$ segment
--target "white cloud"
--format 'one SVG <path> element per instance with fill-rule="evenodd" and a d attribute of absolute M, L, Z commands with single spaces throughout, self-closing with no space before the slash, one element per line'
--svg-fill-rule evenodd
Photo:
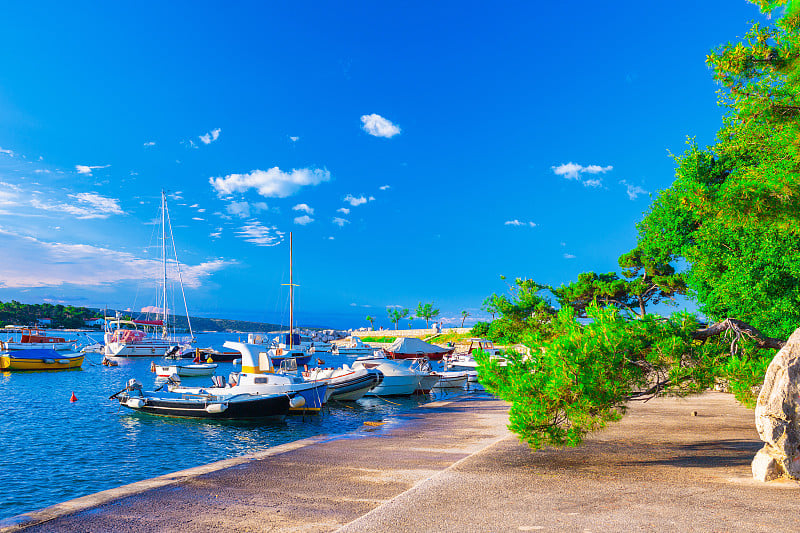
<path fill-rule="evenodd" d="M 51 173 L 51 171 L 47 169 L 36 169 L 35 168 L 34 173 L 42 174 L 40 173 L 47 173 L 47 174 Z"/>
<path fill-rule="evenodd" d="M 306 225 L 314 221 L 315 220 L 307 215 L 302 215 L 304 216 L 296 217 L 294 219 L 294 223 L 300 225 Z"/>
<path fill-rule="evenodd" d="M 108 165 L 94 166 L 80 165 L 76 165 L 75 167 L 78 173 L 87 175 L 91 176 L 93 170 L 97 169 L 101 169 L 110 167 L 112 165 Z"/>
<path fill-rule="evenodd" d="M 13 151 L 9 149 L 2 149 L 0 146 L 0 153 L 2 153 L 6 154 L 11 157 L 15 157 L 13 156 L 15 155 Z"/>
<path fill-rule="evenodd" d="M 200 136 L 199 137 L 202 142 L 207 145 L 214 141 L 218 139 L 222 128 L 216 128 L 210 132 Z"/>
<path fill-rule="evenodd" d="M 238 216 L 242 218 L 249 218 L 251 215 L 251 206 L 248 201 L 244 201 L 238 202 L 234 201 L 226 206 L 226 211 L 230 214 Z"/>
<path fill-rule="evenodd" d="M 390 185 L 384 185 L 378 188 L 381 189 L 379 190 L 384 191 L 390 189 Z"/>
<path fill-rule="evenodd" d="M 294 206 L 292 209 L 296 211 L 302 211 L 308 214 L 314 214 L 314 209 L 304 203 L 302 203 Z"/>
<path fill-rule="evenodd" d="M 377 114 L 371 114 L 361 116 L 362 125 L 362 129 L 371 135 L 378 137 L 390 138 L 398 134 L 401 132 L 400 128 L 387 119 Z"/>
<path fill-rule="evenodd" d="M 216 231 L 209 234 L 209 237 L 217 239 L 221 237 L 223 229 L 224 228 L 216 228 Z"/>
<path fill-rule="evenodd" d="M 333 223 L 341 227 L 342 227 L 346 224 L 350 222 L 349 221 L 345 219 L 337 217 L 334 217 L 332 220 Z"/>
<path fill-rule="evenodd" d="M 568 253 L 564 253 L 563 256 L 566 259 L 575 259 L 576 257 L 577 256 Z"/>
<path fill-rule="evenodd" d="M 105 197 L 94 193 L 80 193 L 68 195 L 68 196 L 77 200 L 79 204 L 55 203 L 49 203 L 42 201 L 35 197 L 31 199 L 31 205 L 36 208 L 51 211 L 61 211 L 75 216 L 80 219 L 84 219 L 107 218 L 112 215 L 118 215 L 125 214 L 120 207 L 117 199 Z"/>
<path fill-rule="evenodd" d="M 336 210 L 336 211 L 344 214 L 347 215 L 350 213 L 350 209 L 348 208 L 343 207 Z"/>
<path fill-rule="evenodd" d="M 299 137 L 297 136 L 290 136 L 289 139 L 293 142 L 297 142 L 299 139 Z"/>
<path fill-rule="evenodd" d="M 237 231 L 237 235 L 245 240 L 258 246 L 264 246 L 266 247 L 278 245 L 282 240 L 284 233 L 277 230 L 275 226 L 268 227 L 263 225 L 258 220 L 251 220 L 244 226 Z"/>
<path fill-rule="evenodd" d="M 143 143 L 143 146 L 146 147 L 151 147 L 156 145 L 157 144 L 153 141 L 150 141 Z"/>
<path fill-rule="evenodd" d="M 196 217 L 192 217 L 192 220 L 197 221 L 202 221 L 206 220 L 204 218 Z"/>
<path fill-rule="evenodd" d="M 570 162 L 558 166 L 551 167 L 553 171 L 556 175 L 562 176 L 566 179 L 573 180 L 581 180 L 583 174 L 590 174 L 594 175 L 599 174 L 603 174 L 612 170 L 613 170 L 613 166 L 609 165 L 605 167 L 597 165 L 592 165 L 584 166 Z"/>
<path fill-rule="evenodd" d="M 127 252 L 89 245 L 42 241 L 33 237 L 16 234 L 0 228 L 0 249 L 4 250 L 4 265 L 0 288 L 33 288 L 71 284 L 85 286 L 113 286 L 125 280 L 156 280 L 163 276 L 163 266 L 161 260 L 141 258 Z M 200 287 L 204 278 L 232 263 L 221 259 L 216 259 L 196 265 L 180 264 L 184 286 L 193 288 Z"/>
<path fill-rule="evenodd" d="M 523 226 L 536 227 L 537 225 L 536 223 L 532 222 L 524 222 L 517 219 L 513 219 L 515 220 L 509 220 L 504 222 L 504 225 L 518 226 Z"/>
<path fill-rule="evenodd" d="M 630 184 L 625 181 L 627 180 L 621 180 L 620 183 L 626 186 L 626 192 L 630 200 L 634 200 L 641 194 L 648 194 L 650 192 L 637 185 Z"/>
<path fill-rule="evenodd" d="M 224 177 L 209 178 L 209 182 L 220 197 L 236 193 L 241 193 L 254 188 L 261 196 L 284 198 L 296 193 L 301 187 L 309 185 L 316 185 L 330 180 L 330 172 L 326 170 L 305 168 L 299 169 L 294 169 L 290 172 L 283 172 L 277 166 L 266 171 L 254 170 L 247 174 L 231 174 Z"/>
<path fill-rule="evenodd" d="M 146 306 L 142 308 L 141 308 L 140 312 L 142 313 L 157 314 L 163 314 L 164 312 L 162 308 L 157 306 Z M 171 314 L 171 310 L 167 308 L 167 314 Z"/>
<path fill-rule="evenodd" d="M 596 178 L 591 178 L 593 179 L 588 179 L 582 182 L 582 184 L 586 187 L 597 188 L 602 186 L 602 179 Z"/>
<path fill-rule="evenodd" d="M 344 197 L 343 201 L 348 203 L 354 207 L 364 204 L 375 199 L 372 197 L 368 198 L 363 195 L 355 197 L 351 194 L 349 194 Z"/>

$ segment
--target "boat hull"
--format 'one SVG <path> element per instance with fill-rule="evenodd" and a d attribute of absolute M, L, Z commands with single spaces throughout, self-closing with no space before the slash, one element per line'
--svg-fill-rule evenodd
<path fill-rule="evenodd" d="M 116 357 L 163 357 L 170 347 L 170 344 L 165 342 L 159 342 L 136 344 L 111 342 L 106 344 L 104 348 L 104 355 Z"/>
<path fill-rule="evenodd" d="M 392 376 L 388 375 L 384 375 L 383 382 L 365 394 L 368 396 L 411 396 L 419 386 L 420 375 L 398 375 Z"/>
<path fill-rule="evenodd" d="M 436 386 L 440 379 L 440 375 L 433 373 L 432 374 L 424 375 L 420 377 L 419 384 L 415 390 L 415 393 L 422 394 L 427 394 Z"/>
<path fill-rule="evenodd" d="M 439 389 L 463 389 L 467 382 L 469 377 L 468 372 L 439 372 L 440 379 L 434 388 Z"/>
<path fill-rule="evenodd" d="M 19 353 L 11 352 L 0 352 L 0 370 L 25 371 L 40 371 L 65 370 L 69 369 L 80 368 L 84 359 L 84 354 L 72 354 L 66 355 L 57 353 L 51 349 L 39 349 L 37 350 L 26 350 Z"/>
<path fill-rule="evenodd" d="M 135 411 L 160 416 L 184 418 L 195 418 L 225 420 L 260 419 L 271 419 L 280 420 L 289 412 L 290 399 L 288 395 L 280 394 L 265 396 L 249 396 L 245 398 L 236 397 L 228 399 L 173 398 L 165 397 L 140 396 L 121 394 L 119 398 L 120 404 Z"/>
<path fill-rule="evenodd" d="M 174 373 L 181 377 L 194 377 L 209 376 L 213 375 L 218 365 L 214 363 L 209 364 L 205 363 L 201 363 L 199 364 L 176 365 L 164 366 L 155 366 L 157 376 L 162 378 L 172 376 Z"/>
<path fill-rule="evenodd" d="M 63 342 L 4 342 L 5 349 L 13 351 L 21 350 L 40 349 L 47 349 L 59 351 L 66 351 L 71 349 L 74 345 L 76 341 L 68 342 Z"/>

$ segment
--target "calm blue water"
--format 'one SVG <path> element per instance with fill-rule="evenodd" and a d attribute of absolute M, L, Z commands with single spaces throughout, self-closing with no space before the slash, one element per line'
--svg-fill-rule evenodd
<path fill-rule="evenodd" d="M 363 428 L 365 421 L 378 421 L 428 402 L 432 397 L 396 399 L 365 398 L 357 402 L 333 403 L 320 415 L 306 418 L 291 416 L 282 422 L 263 423 L 245 422 L 212 422 L 158 417 L 132 412 L 107 397 L 123 388 L 128 379 L 135 377 L 151 390 L 156 376 L 149 371 L 152 361 L 166 362 L 162 359 L 148 358 L 119 359 L 119 367 L 102 367 L 100 354 L 88 354 L 81 370 L 54 372 L 0 372 L 0 519 L 48 506 L 59 502 L 167 473 L 265 449 L 272 446 L 320 434 L 340 434 Z M 199 334 L 197 346 L 221 348 L 225 339 L 237 340 L 238 334 Z M 225 376 L 237 369 L 231 363 L 220 363 L 216 373 Z M 323 355 L 327 366 L 338 366 L 346 360 Z M 184 378 L 184 383 L 210 384 L 210 378 Z M 73 391 L 79 400 L 73 404 L 69 400 Z"/>

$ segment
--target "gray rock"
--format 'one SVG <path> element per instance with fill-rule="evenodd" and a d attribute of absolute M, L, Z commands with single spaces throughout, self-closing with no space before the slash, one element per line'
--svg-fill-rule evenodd
<path fill-rule="evenodd" d="M 800 327 L 791 336 L 785 345 L 775 356 L 767 369 L 763 385 L 758 398 L 755 411 L 756 428 L 760 437 L 766 444 L 756 455 L 752 464 L 754 478 L 765 482 L 780 477 L 792 479 L 800 479 L 800 397 L 798 393 L 800 389 Z"/>

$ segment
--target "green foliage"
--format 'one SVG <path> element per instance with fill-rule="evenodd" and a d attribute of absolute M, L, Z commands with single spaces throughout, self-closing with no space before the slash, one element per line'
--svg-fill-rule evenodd
<path fill-rule="evenodd" d="M 0 302 L 0 325 L 23 325 L 32 326 L 37 324 L 37 320 L 47 318 L 52 320 L 51 326 L 55 328 L 62 328 L 75 329 L 84 327 L 84 320 L 95 318 L 102 318 L 102 314 L 98 310 L 81 307 L 47 304 L 24 304 L 14 300 L 6 303 Z"/>
<path fill-rule="evenodd" d="M 370 315 L 365 316 L 365 320 L 369 322 L 370 324 L 371 329 L 374 329 L 374 324 L 375 318 Z"/>
<path fill-rule="evenodd" d="M 545 446 L 576 446 L 586 434 L 620 417 L 631 394 L 646 392 L 656 384 L 662 389 L 681 394 L 702 390 L 713 382 L 721 348 L 715 344 L 698 345 L 692 341 L 692 333 L 698 325 L 691 315 L 677 315 L 670 320 L 648 315 L 638 320 L 626 320 L 615 308 L 590 305 L 586 310 L 591 323 L 582 324 L 571 307 L 563 308 L 551 323 L 554 333 L 549 339 L 537 331 L 525 331 L 524 343 L 531 349 L 532 357 L 509 352 L 505 362 L 482 353 L 476 354 L 480 382 L 492 393 L 512 403 L 510 414 L 510 428 L 534 448 Z"/>
<path fill-rule="evenodd" d="M 492 315 L 492 320 L 494 320 L 496 315 L 499 313 L 499 305 L 498 305 L 500 297 L 497 294 L 493 293 L 485 299 L 482 304 L 481 309 Z"/>
<path fill-rule="evenodd" d="M 727 358 L 720 368 L 720 376 L 726 379 L 730 391 L 740 403 L 751 409 L 755 408 L 756 401 L 768 367 L 775 354 L 764 350 L 757 352 L 753 348 L 742 351 L 744 353 Z"/>
<path fill-rule="evenodd" d="M 429 327 L 430 320 L 438 316 L 440 312 L 440 310 L 433 307 L 433 303 L 425 303 L 419 302 L 416 312 L 416 316 L 425 320 L 426 322 L 426 328 Z"/>
<path fill-rule="evenodd" d="M 477 321 L 473 326 L 470 331 L 470 335 L 476 337 L 487 337 L 489 334 L 491 323 L 489 322 Z"/>
<path fill-rule="evenodd" d="M 552 319 L 556 312 L 549 300 L 539 293 L 550 288 L 546 285 L 540 284 L 530 279 L 517 278 L 513 285 L 509 284 L 509 294 L 500 296 L 492 295 L 492 301 L 500 318 L 492 321 L 485 336 L 493 341 L 504 344 L 513 344 L 521 342 L 524 331 L 533 329 L 537 331 L 546 332 Z"/>
<path fill-rule="evenodd" d="M 393 307 L 387 307 L 387 311 L 388 317 L 391 323 L 395 324 L 395 329 L 398 329 L 398 324 L 401 320 L 409 315 L 409 310 L 405 308 L 402 309 Z"/>

